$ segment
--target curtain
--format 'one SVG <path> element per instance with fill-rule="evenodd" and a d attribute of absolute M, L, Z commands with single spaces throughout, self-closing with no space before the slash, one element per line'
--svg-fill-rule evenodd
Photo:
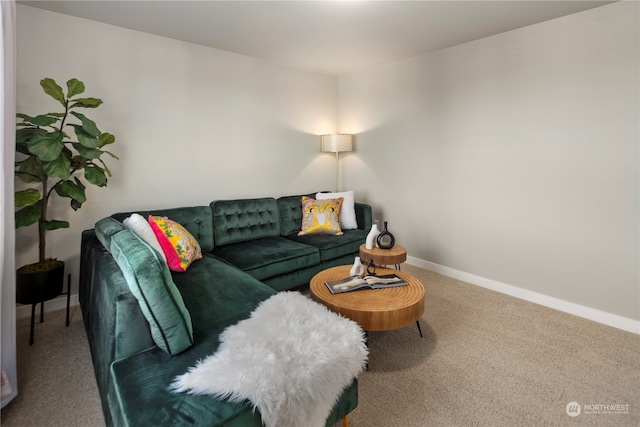
<path fill-rule="evenodd" d="M 14 179 L 16 92 L 15 0 L 1 0 L 1 22 L 0 43 L 1 55 L 0 72 L 2 76 L 0 112 L 0 127 L 2 134 L 2 147 L 0 158 L 2 165 L 0 204 L 0 273 L 1 279 L 0 300 L 1 334 L 0 360 L 2 369 L 1 402 L 3 407 L 17 395 L 16 335 L 15 309 L 16 305 L 15 288 L 15 238 L 14 215 Z"/>

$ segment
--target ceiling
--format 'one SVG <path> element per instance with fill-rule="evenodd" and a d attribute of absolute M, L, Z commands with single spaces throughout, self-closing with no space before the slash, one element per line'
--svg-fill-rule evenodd
<path fill-rule="evenodd" d="M 18 3 L 140 31 L 272 61 L 293 67 L 333 75 L 338 75 L 377 65 L 407 58 L 608 4 L 613 1 L 576 0 L 530 1 L 526 0 L 492 1 L 475 0 L 471 1 L 328 1 L 186 1 L 148 0 L 22 1 Z"/>

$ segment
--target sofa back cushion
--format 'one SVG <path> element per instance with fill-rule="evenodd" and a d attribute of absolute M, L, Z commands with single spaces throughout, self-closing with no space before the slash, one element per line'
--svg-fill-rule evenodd
<path fill-rule="evenodd" d="M 119 232 L 127 229 L 122 222 L 110 217 L 106 217 L 96 222 L 95 226 L 95 230 L 96 236 L 106 249 L 110 251 L 112 237 Z"/>
<path fill-rule="evenodd" d="M 277 200 L 273 198 L 259 198 L 255 199 L 227 200 L 214 201 L 210 204 L 213 217 L 213 233 L 215 246 L 220 246 L 280 235 L 280 227 Z"/>
<path fill-rule="evenodd" d="M 96 223 L 96 235 L 115 260 L 123 274 L 131 292 L 137 300 L 144 315 L 149 324 L 153 341 L 163 350 L 171 355 L 178 354 L 193 344 L 193 328 L 190 315 L 184 304 L 182 297 L 173 281 L 167 263 L 161 258 L 160 254 L 138 235 L 123 226 L 121 230 L 117 231 L 119 222 L 112 218 L 105 218 Z"/>
<path fill-rule="evenodd" d="M 290 196 L 280 197 L 277 201 L 279 210 L 281 225 L 281 231 L 283 236 L 294 234 L 296 234 L 301 230 L 302 220 L 302 195 Z"/>
<path fill-rule="evenodd" d="M 214 246 L 211 210 L 209 206 L 195 206 L 191 207 L 185 207 L 166 209 L 135 211 L 146 219 L 150 215 L 166 217 L 182 225 L 198 242 L 201 248 L 202 252 L 210 252 Z M 110 215 L 114 218 L 121 221 L 130 216 L 134 212 L 123 212 Z"/>

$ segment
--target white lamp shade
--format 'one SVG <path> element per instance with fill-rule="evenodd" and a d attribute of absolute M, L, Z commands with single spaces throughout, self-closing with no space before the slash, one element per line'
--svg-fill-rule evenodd
<path fill-rule="evenodd" d="M 321 152 L 345 152 L 352 151 L 352 134 L 328 134 L 326 135 L 321 135 Z"/>

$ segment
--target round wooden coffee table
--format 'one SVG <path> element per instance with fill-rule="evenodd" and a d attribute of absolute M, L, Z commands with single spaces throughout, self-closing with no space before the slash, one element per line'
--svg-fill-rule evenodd
<path fill-rule="evenodd" d="M 424 287 L 416 278 L 407 273 L 386 268 L 377 268 L 376 273 L 380 275 L 387 274 L 396 274 L 408 283 L 407 287 L 403 286 L 371 290 L 360 290 L 336 294 L 332 294 L 324 283 L 349 277 L 350 265 L 330 268 L 315 275 L 310 282 L 310 289 L 312 298 L 335 312 L 356 322 L 366 331 L 383 331 L 399 329 L 416 323 L 421 337 L 422 335 L 419 320 L 424 312 Z"/>
<path fill-rule="evenodd" d="M 395 245 L 389 249 L 382 249 L 376 246 L 371 249 L 367 249 L 365 244 L 362 244 L 359 248 L 359 255 L 362 260 L 368 263 L 373 263 L 376 265 L 395 265 L 396 269 L 400 271 L 400 264 L 406 261 L 407 253 L 406 249 L 400 245 Z"/>

